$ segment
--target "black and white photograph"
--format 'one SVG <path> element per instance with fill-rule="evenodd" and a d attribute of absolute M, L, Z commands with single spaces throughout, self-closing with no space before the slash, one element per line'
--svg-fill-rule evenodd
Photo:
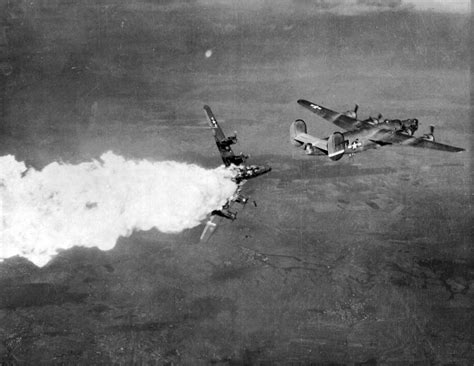
<path fill-rule="evenodd" d="M 474 230 L 472 154 L 474 132 L 471 84 L 472 34 L 471 1 L 463 0 L 0 0 L 0 365 L 171 365 L 464 366 L 474 365 Z"/>

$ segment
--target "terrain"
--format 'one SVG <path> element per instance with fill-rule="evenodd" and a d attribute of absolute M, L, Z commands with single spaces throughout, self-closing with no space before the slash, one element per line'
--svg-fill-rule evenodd
<path fill-rule="evenodd" d="M 400 2 L 360 2 L 360 7 L 335 6 L 328 2 L 282 1 L 274 7 L 264 1 L 262 6 L 214 4 L 203 1 L 32 2 L 2 3 L 8 43 L 4 48 L 14 72 L 1 78 L 0 155 L 12 154 L 38 170 L 53 161 L 83 162 L 110 150 L 129 158 L 192 162 L 208 168 L 221 164 L 201 106 L 209 103 L 225 132 L 238 131 L 239 143 L 235 150 L 251 154 L 250 163 L 269 163 L 273 171 L 244 186 L 258 204 L 245 207 L 235 222 L 224 222 L 208 243 L 198 243 L 202 226 L 173 235 L 151 230 L 120 239 L 112 251 L 78 248 L 62 252 L 42 269 L 17 256 L 0 263 L 0 359 L 2 364 L 256 364 L 391 365 L 472 364 L 474 273 L 472 246 L 471 117 L 468 15 L 420 11 Z M 349 110 L 358 102 L 360 117 L 382 113 L 387 118 L 419 118 L 421 134 L 433 123 L 437 140 L 469 150 L 456 155 L 411 148 L 386 147 L 336 161 L 306 155 L 289 144 L 289 123 L 303 117 L 312 135 L 324 137 L 337 129 L 297 105 L 301 97 L 339 111 Z"/>

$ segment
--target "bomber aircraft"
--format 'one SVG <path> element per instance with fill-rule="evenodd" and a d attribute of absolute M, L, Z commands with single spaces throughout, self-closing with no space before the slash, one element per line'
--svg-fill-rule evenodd
<path fill-rule="evenodd" d="M 434 126 L 430 126 L 430 132 L 418 137 L 413 136 L 418 127 L 418 119 L 412 119 L 401 120 L 397 119 L 390 120 L 382 119 L 382 114 L 375 118 L 371 117 L 365 120 L 357 120 L 358 105 L 356 104 L 354 110 L 343 113 L 336 112 L 306 100 L 301 99 L 297 101 L 300 105 L 344 130 L 346 132 L 335 132 L 327 138 L 321 139 L 307 134 L 307 127 L 305 122 L 300 118 L 290 125 L 290 140 L 296 146 L 303 147 L 307 155 L 326 155 L 333 160 L 339 160 L 345 153 L 350 155 L 373 148 L 395 144 L 453 152 L 465 151 L 464 149 L 436 142 L 434 136 Z"/>
<path fill-rule="evenodd" d="M 204 108 L 209 119 L 209 124 L 213 134 L 218 149 L 225 166 L 238 172 L 233 179 L 238 186 L 233 196 L 228 199 L 221 209 L 213 211 L 205 226 L 200 238 L 200 242 L 207 241 L 215 230 L 220 219 L 225 218 L 233 221 L 237 218 L 237 213 L 231 210 L 232 206 L 236 203 L 243 205 L 247 203 L 249 198 L 241 194 L 242 187 L 248 179 L 251 179 L 271 171 L 271 167 L 267 166 L 249 165 L 244 164 L 249 156 L 243 154 L 235 155 L 230 146 L 237 142 L 237 137 L 236 132 L 233 136 L 226 137 L 218 123 L 210 107 L 205 104 Z"/>

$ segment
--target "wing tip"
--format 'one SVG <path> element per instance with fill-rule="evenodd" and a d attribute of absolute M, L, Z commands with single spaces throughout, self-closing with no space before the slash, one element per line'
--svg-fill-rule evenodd
<path fill-rule="evenodd" d="M 297 103 L 303 106 L 305 106 L 310 104 L 312 103 L 307 100 L 303 99 L 299 99 L 298 98 Z"/>

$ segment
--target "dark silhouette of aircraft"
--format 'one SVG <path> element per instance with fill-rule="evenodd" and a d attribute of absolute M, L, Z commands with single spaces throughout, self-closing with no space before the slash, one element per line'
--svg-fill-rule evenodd
<path fill-rule="evenodd" d="M 356 104 L 354 110 L 343 113 L 336 112 L 306 100 L 301 99 L 297 101 L 300 105 L 344 130 L 346 132 L 335 132 L 327 138 L 321 139 L 307 134 L 306 124 L 303 120 L 299 119 L 292 123 L 290 127 L 290 140 L 296 146 L 303 147 L 308 155 L 326 155 L 333 160 L 339 160 L 345 154 L 352 154 L 386 145 L 397 145 L 425 148 L 451 152 L 457 152 L 464 151 L 464 149 L 436 142 L 434 136 L 434 126 L 430 126 L 430 132 L 418 137 L 413 136 L 418 127 L 418 119 L 412 119 L 401 120 L 397 119 L 390 120 L 382 119 L 382 114 L 375 118 L 371 117 L 365 120 L 357 120 L 358 105 Z"/>
<path fill-rule="evenodd" d="M 267 166 L 251 165 L 246 165 L 245 162 L 249 157 L 243 154 L 235 155 L 230 145 L 237 143 L 237 137 L 235 132 L 232 136 L 226 137 L 223 132 L 209 106 L 205 105 L 204 108 L 209 119 L 209 124 L 224 165 L 230 169 L 236 171 L 236 175 L 233 179 L 238 186 L 233 196 L 228 199 L 221 209 L 212 211 L 210 217 L 205 226 L 200 238 L 201 241 L 207 241 L 215 230 L 219 221 L 223 218 L 231 220 L 235 220 L 237 216 L 237 212 L 231 211 L 232 207 L 236 202 L 244 206 L 248 201 L 249 197 L 245 196 L 241 193 L 242 187 L 246 181 L 271 171 L 271 167 Z"/>

